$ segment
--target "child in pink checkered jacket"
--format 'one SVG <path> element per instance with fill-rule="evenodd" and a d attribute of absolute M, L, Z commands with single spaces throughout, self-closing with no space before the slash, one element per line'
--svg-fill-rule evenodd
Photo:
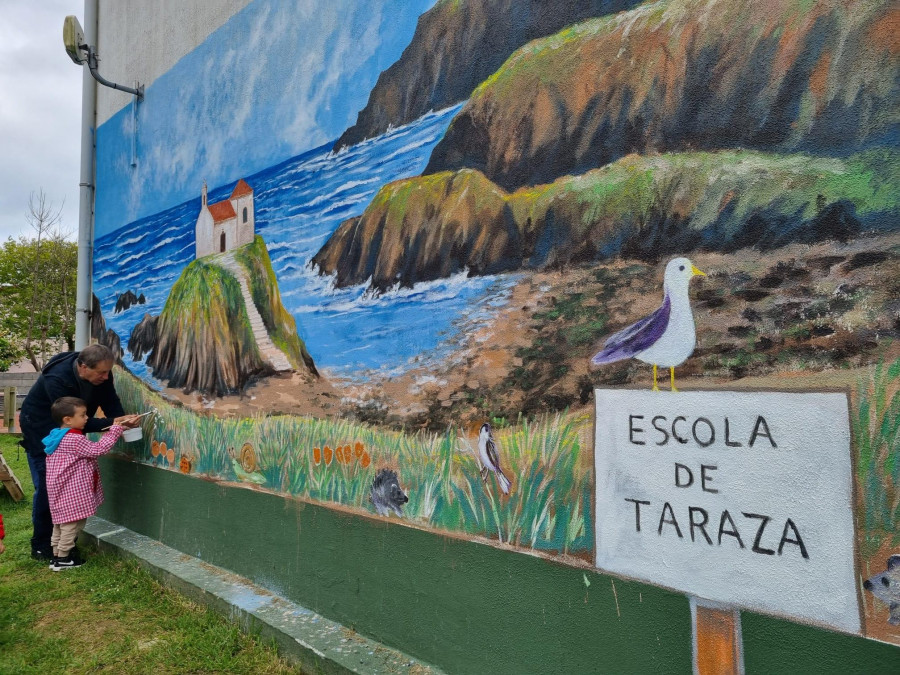
<path fill-rule="evenodd" d="M 86 403 L 81 399 L 73 397 L 63 397 L 52 403 L 51 412 L 53 420 L 61 425 L 43 439 L 46 455 L 46 482 L 53 527 L 51 542 L 53 558 L 49 569 L 56 571 L 77 567 L 84 563 L 75 549 L 75 543 L 89 516 L 94 514 L 104 498 L 100 478 L 97 458 L 110 450 L 125 429 L 120 425 L 133 419 L 132 415 L 116 418 L 112 427 L 98 442 L 92 442 L 84 435 L 83 430 L 88 420 Z"/>

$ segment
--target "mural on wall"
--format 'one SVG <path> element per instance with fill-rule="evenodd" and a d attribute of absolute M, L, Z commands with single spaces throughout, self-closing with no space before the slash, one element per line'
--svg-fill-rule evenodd
<path fill-rule="evenodd" d="M 105 319 L 102 340 L 121 342 L 123 363 L 135 376 L 116 380 L 128 407 L 161 411 L 147 423 L 146 443 L 120 446 L 133 459 L 175 471 L 241 483 L 548 555 L 582 567 L 594 561 L 594 389 L 629 388 L 671 390 L 850 390 L 858 590 L 865 634 L 899 644 L 896 560 L 900 552 L 900 220 L 900 58 L 900 12 L 889 0 L 794 0 L 527 1 L 448 0 L 385 4 L 319 15 L 311 24 L 267 0 L 255 0 L 148 88 L 137 115 L 137 168 L 122 160 L 131 148 L 130 108 L 99 127 L 95 292 Z M 233 59 L 214 65 L 236 35 L 248 35 L 261 58 L 282 64 L 263 74 Z M 308 47 L 290 31 L 314 31 Z"/>

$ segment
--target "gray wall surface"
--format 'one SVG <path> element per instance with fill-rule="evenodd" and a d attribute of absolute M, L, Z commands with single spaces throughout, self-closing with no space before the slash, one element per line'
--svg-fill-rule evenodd
<path fill-rule="evenodd" d="M 21 407 L 22 402 L 41 373 L 35 372 L 33 373 L 0 373 L 0 399 L 3 399 L 5 389 L 9 387 L 16 387 L 17 408 Z"/>

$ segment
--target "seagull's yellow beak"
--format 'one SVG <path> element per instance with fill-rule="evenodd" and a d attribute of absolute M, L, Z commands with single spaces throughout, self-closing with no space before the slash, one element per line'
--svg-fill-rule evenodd
<path fill-rule="evenodd" d="M 694 275 L 707 276 L 706 274 L 695 266 L 691 264 L 691 270 L 693 274 Z"/>

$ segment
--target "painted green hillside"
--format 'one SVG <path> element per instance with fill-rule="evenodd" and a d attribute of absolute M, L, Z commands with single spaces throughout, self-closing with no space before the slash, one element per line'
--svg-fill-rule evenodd
<path fill-rule="evenodd" d="M 850 238 L 867 230 L 893 230 L 900 208 L 900 164 L 896 150 L 870 150 L 843 159 L 800 154 L 777 154 L 740 150 L 626 156 L 613 163 L 577 176 L 566 176 L 547 184 L 507 192 L 471 168 L 411 178 L 384 186 L 361 217 L 345 221 L 314 259 L 324 273 L 336 274 L 338 286 L 357 284 L 370 279 L 374 288 L 386 288 L 400 280 L 405 286 L 465 270 L 472 274 L 553 267 L 568 263 L 595 262 L 620 254 L 655 260 L 669 253 L 682 253 L 697 249 L 731 251 L 750 245 L 767 250 L 791 243 Z"/>
<path fill-rule="evenodd" d="M 277 281 L 266 246 L 261 236 L 257 235 L 251 243 L 235 250 L 235 260 L 249 272 L 250 288 L 254 303 L 262 318 L 270 337 L 276 346 L 284 352 L 293 366 L 299 370 L 308 370 L 314 374 L 317 373 L 315 365 L 306 348 L 304 341 L 299 337 L 295 319 L 283 306 Z"/>
<path fill-rule="evenodd" d="M 260 352 L 239 282 L 234 273 L 225 266 L 230 255 L 247 272 L 253 301 L 273 341 L 286 355 L 294 368 L 315 373 L 315 366 L 297 332 L 294 320 L 283 307 L 273 269 L 263 240 L 258 235 L 254 241 L 231 252 L 209 256 L 195 260 L 186 267 L 172 289 L 162 312 L 156 322 L 155 343 L 147 362 L 156 378 L 167 381 L 168 386 L 218 395 L 238 392 L 258 378 L 272 374 L 274 370 Z"/>

